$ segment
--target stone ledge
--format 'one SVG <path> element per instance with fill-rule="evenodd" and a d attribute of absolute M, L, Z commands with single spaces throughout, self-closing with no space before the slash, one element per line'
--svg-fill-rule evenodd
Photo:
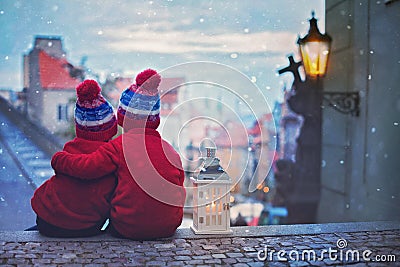
<path fill-rule="evenodd" d="M 379 221 L 375 222 L 355 222 L 337 223 L 315 224 L 281 225 L 274 225 L 251 227 L 232 227 L 233 233 L 228 235 L 195 235 L 191 229 L 187 228 L 178 229 L 173 237 L 160 240 L 185 239 L 223 238 L 226 237 L 264 237 L 287 236 L 310 235 L 342 233 L 369 232 L 379 231 L 400 230 L 400 222 L 392 221 Z M 0 231 L 0 241 L 14 242 L 47 241 L 63 240 L 70 241 L 111 241 L 122 240 L 106 234 L 93 237 L 75 238 L 54 238 L 42 236 L 36 231 Z"/>
<path fill-rule="evenodd" d="M 42 236 L 37 232 L 0 232 L 0 265 L 9 266 L 94 266 L 98 267 L 127 266 L 230 266 L 241 267 L 274 266 L 337 266 L 341 265 L 362 266 L 399 266 L 400 260 L 400 222 L 358 222 L 356 223 L 341 223 L 244 227 L 234 227 L 232 235 L 194 235 L 190 229 L 179 229 L 173 237 L 169 238 L 150 241 L 137 241 L 115 238 L 105 234 L 89 238 L 50 238 Z"/>

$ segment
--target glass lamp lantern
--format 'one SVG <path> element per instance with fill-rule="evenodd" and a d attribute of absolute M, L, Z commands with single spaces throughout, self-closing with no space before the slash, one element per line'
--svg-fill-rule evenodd
<path fill-rule="evenodd" d="M 194 176 L 190 178 L 193 183 L 193 224 L 191 227 L 195 234 L 228 234 L 232 233 L 230 226 L 230 207 L 229 203 L 230 199 L 230 188 L 232 181 L 228 175 L 219 164 L 220 160 L 215 157 L 216 148 L 212 147 L 206 147 L 207 155 L 208 156 L 200 158 L 202 162 L 199 168 L 195 171 Z"/>
<path fill-rule="evenodd" d="M 318 28 L 317 24 L 317 20 L 314 16 L 314 12 L 312 12 L 312 18 L 308 21 L 310 22 L 310 26 L 308 34 L 303 38 L 298 38 L 297 44 L 298 44 L 304 68 L 307 76 L 312 77 L 322 77 L 325 75 L 331 47 L 332 38 L 327 34 L 321 34 Z"/>

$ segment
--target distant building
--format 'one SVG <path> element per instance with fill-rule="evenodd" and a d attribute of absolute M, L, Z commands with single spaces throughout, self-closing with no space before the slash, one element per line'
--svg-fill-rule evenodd
<path fill-rule="evenodd" d="M 24 91 L 26 95 L 26 112 L 29 119 L 34 122 L 40 124 L 53 133 L 62 134 L 67 131 L 70 126 L 70 122 L 73 117 L 73 111 L 75 96 L 75 88 L 83 78 L 83 71 L 69 63 L 66 57 L 66 52 L 63 50 L 61 37 L 47 36 L 36 36 L 33 48 L 27 55 L 24 55 L 23 71 Z"/>
<path fill-rule="evenodd" d="M 13 106 L 22 113 L 26 113 L 26 106 L 25 95 L 24 91 L 16 91 L 10 88 L 0 88 L 0 98 L 2 98 L 6 100 Z"/>
<path fill-rule="evenodd" d="M 181 87 L 185 82 L 185 77 L 162 77 L 161 82 L 159 88 L 161 105 L 160 110 L 161 124 L 159 128 L 164 138 L 167 140 L 176 148 L 181 140 L 179 140 L 178 131 L 181 127 L 185 121 L 185 116 L 184 111 L 177 107 L 179 100 L 179 92 L 182 91 Z"/>
<path fill-rule="evenodd" d="M 279 158 L 287 160 L 295 161 L 297 144 L 297 138 L 299 134 L 300 129 L 302 125 L 303 119 L 302 117 L 291 110 L 287 103 L 287 100 L 290 96 L 290 91 L 285 90 L 284 95 L 284 101 L 281 106 L 281 113 L 279 125 L 279 138 Z"/>
<path fill-rule="evenodd" d="M 122 92 L 126 89 L 133 83 L 134 83 L 134 79 L 133 78 L 123 77 L 119 77 L 121 76 L 115 78 L 109 77 L 107 78 L 104 84 L 102 84 L 102 90 L 103 94 L 110 102 L 115 108 L 118 106 L 120 97 Z"/>
<path fill-rule="evenodd" d="M 159 87 L 159 91 L 161 100 L 161 116 L 169 114 L 178 102 L 178 90 L 180 86 L 185 82 L 185 78 L 181 77 L 162 77 Z M 108 78 L 102 86 L 104 94 L 108 97 L 109 101 L 113 104 L 114 108 L 118 106 L 120 97 L 122 92 L 135 82 L 134 78 L 122 77 L 121 76 L 114 78 Z"/>
<path fill-rule="evenodd" d="M 14 98 L 16 94 L 14 93 L 17 93 L 10 88 L 0 88 L 0 97 L 4 98 L 5 99 L 10 102 L 13 102 L 13 98 Z"/>
<path fill-rule="evenodd" d="M 175 107 L 178 103 L 178 91 L 180 88 L 185 82 L 185 78 L 181 77 L 163 77 L 160 84 L 159 89 L 160 89 L 161 105 L 161 116 L 166 115 L 167 115 L 172 112 Z"/>
<path fill-rule="evenodd" d="M 220 164 L 228 174 L 236 185 L 233 190 L 234 193 L 241 193 L 245 194 L 248 193 L 248 182 L 247 186 L 243 186 L 243 182 L 250 179 L 251 177 L 246 170 L 249 166 L 249 158 L 247 129 L 238 121 L 232 120 L 228 120 L 223 123 L 224 127 L 218 125 L 205 127 L 205 134 L 203 138 L 210 138 L 217 148 L 217 157 L 221 160 Z"/>
<path fill-rule="evenodd" d="M 163 137 L 171 143 L 175 148 L 178 143 L 178 138 L 177 131 L 181 126 L 183 122 L 184 110 L 179 109 L 175 109 L 179 101 L 180 92 L 180 88 L 185 82 L 185 77 L 161 77 L 161 81 L 159 87 L 160 101 L 161 105 L 160 110 L 161 124 L 159 128 Z M 120 97 L 123 91 L 127 89 L 131 84 L 135 83 L 135 78 L 122 77 L 120 76 L 115 78 L 107 78 L 106 82 L 102 86 L 104 95 L 112 104 L 116 109 L 118 106 Z"/>
<path fill-rule="evenodd" d="M 250 183 L 251 178 L 253 185 L 257 185 L 256 198 L 263 201 L 268 201 L 271 194 L 265 194 L 269 192 L 269 185 L 271 185 L 272 180 L 271 173 L 272 175 L 271 167 L 273 163 L 278 155 L 276 149 L 278 145 L 277 143 L 278 135 L 276 127 L 277 123 L 275 120 L 278 114 L 269 113 L 265 113 L 258 118 L 250 129 L 247 130 L 250 138 L 249 157 L 250 176 L 246 176 L 243 182 L 247 187 Z"/>

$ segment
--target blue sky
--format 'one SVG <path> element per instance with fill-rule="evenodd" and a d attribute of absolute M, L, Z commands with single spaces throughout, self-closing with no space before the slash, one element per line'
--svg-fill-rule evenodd
<path fill-rule="evenodd" d="M 324 32 L 324 0 L 263 0 L 245 1 L 241 0 L 219 1 L 174 0 L 152 1 L 129 1 L 125 0 L 113 1 L 76 1 L 20 0 L 14 1 L 0 0 L 0 88 L 11 88 L 17 90 L 22 89 L 22 55 L 30 51 L 35 35 L 54 35 L 62 37 L 67 57 L 74 65 L 78 65 L 83 56 L 87 56 L 86 66 L 103 77 L 111 73 L 129 77 L 133 76 L 142 69 L 151 67 L 160 70 L 179 64 L 192 61 L 212 61 L 232 66 L 248 76 L 270 100 L 280 97 L 284 83 L 290 85 L 290 74 L 280 78 L 276 75 L 277 69 L 286 66 L 288 53 L 296 53 L 297 36 L 306 34 L 311 11 L 315 10 L 321 31 Z"/>

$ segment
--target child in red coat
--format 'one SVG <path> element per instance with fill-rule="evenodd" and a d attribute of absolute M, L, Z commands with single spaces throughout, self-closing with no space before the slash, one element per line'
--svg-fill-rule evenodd
<path fill-rule="evenodd" d="M 101 229 L 109 215 L 111 198 L 116 185 L 116 176 L 110 173 L 97 180 L 87 181 L 70 177 L 63 174 L 57 173 L 38 188 L 31 200 L 31 205 L 37 216 L 37 227 L 40 233 L 47 236 L 60 237 L 92 236 L 101 233 Z M 109 140 L 117 133 L 117 120 L 112 107 L 101 95 L 101 89 L 95 80 L 86 80 L 77 86 L 77 100 L 75 110 L 75 120 L 76 138 L 66 143 L 63 150 L 73 154 L 87 154 L 92 152 Z"/>
<path fill-rule="evenodd" d="M 161 79 L 160 75 L 154 70 L 149 69 L 139 74 L 136 79 L 136 84 L 132 85 L 122 93 L 118 113 L 118 124 L 123 127 L 125 133 L 99 148 L 96 152 L 86 155 L 76 155 L 65 152 L 57 152 L 52 159 L 52 165 L 56 172 L 74 176 L 89 180 L 98 178 L 116 171 L 118 178 L 118 183 L 111 204 L 110 228 L 112 234 L 121 237 L 140 240 L 167 237 L 173 235 L 177 227 L 181 224 L 186 193 L 183 186 L 184 174 L 181 161 L 179 156 L 170 144 L 163 140 L 157 130 L 160 122 L 159 112 L 160 108 L 160 100 L 157 88 Z"/>

